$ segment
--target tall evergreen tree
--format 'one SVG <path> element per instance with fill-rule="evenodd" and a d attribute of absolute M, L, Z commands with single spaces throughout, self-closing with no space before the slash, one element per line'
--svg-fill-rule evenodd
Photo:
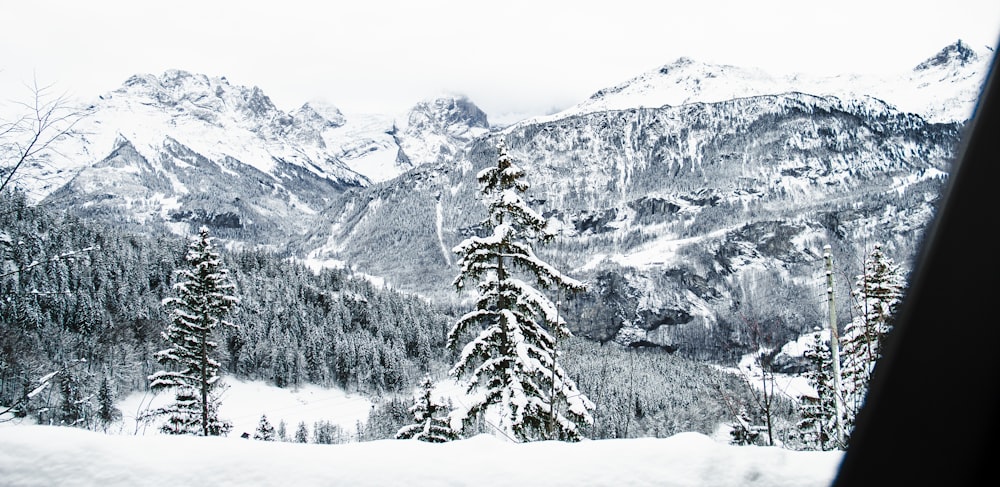
<path fill-rule="evenodd" d="M 294 441 L 298 443 L 308 443 L 309 435 L 306 423 L 304 421 L 300 421 L 295 432 Z"/>
<path fill-rule="evenodd" d="M 804 374 L 810 385 L 816 391 L 816 395 L 804 395 L 799 397 L 800 403 L 801 420 L 798 424 L 798 428 L 805 438 L 816 445 L 820 450 L 827 450 L 837 447 L 834 440 L 836 436 L 835 429 L 836 410 L 832 374 L 832 354 L 827 340 L 821 332 L 814 332 L 813 341 L 802 355 L 810 362 L 810 367 Z"/>
<path fill-rule="evenodd" d="M 278 441 L 286 442 L 289 440 L 287 432 L 287 426 L 285 420 L 281 419 L 277 428 L 276 432 Z"/>
<path fill-rule="evenodd" d="M 179 296 L 163 300 L 165 305 L 171 307 L 171 322 L 163 336 L 170 344 L 169 348 L 156 353 L 156 359 L 166 368 L 149 376 L 151 390 L 176 389 L 175 402 L 156 413 L 169 415 L 169 419 L 162 429 L 165 433 L 216 436 L 228 433 L 231 424 L 217 418 L 218 399 L 216 391 L 220 385 L 218 373 L 220 365 L 214 357 L 218 344 L 214 340 L 214 333 L 220 324 L 228 324 L 221 320 L 239 303 L 233 294 L 234 287 L 228 280 L 228 271 L 223 268 L 207 228 L 203 226 L 190 244 L 186 259 L 190 267 L 176 271 L 179 280 L 172 286 Z"/>
<path fill-rule="evenodd" d="M 422 381 L 418 390 L 414 397 L 414 403 L 409 409 L 415 422 L 400 429 L 396 435 L 396 439 L 415 439 L 427 442 L 440 443 L 455 440 L 457 436 L 450 426 L 447 417 L 447 410 L 445 406 L 436 402 L 432 396 L 434 384 L 430 378 L 426 377 Z"/>
<path fill-rule="evenodd" d="M 81 386 L 80 382 L 76 376 L 67 370 L 62 376 L 59 385 L 61 400 L 59 408 L 58 418 L 61 424 L 69 426 L 86 426 L 86 417 L 87 407 L 86 402 L 81 391 Z"/>
<path fill-rule="evenodd" d="M 864 273 L 857 277 L 854 294 L 858 313 L 847 326 L 841 340 L 843 344 L 842 366 L 845 409 L 845 424 L 849 429 L 853 427 L 854 420 L 865 399 L 873 370 L 881 356 L 885 338 L 892 328 L 892 318 L 902 298 L 906 280 L 900 267 L 882 251 L 881 245 L 876 244 L 865 262 Z"/>
<path fill-rule="evenodd" d="M 342 428 L 328 420 L 321 420 L 314 423 L 313 438 L 314 443 L 319 444 L 335 444 L 344 443 L 345 441 Z"/>
<path fill-rule="evenodd" d="M 460 379 L 469 379 L 469 393 L 484 388 L 467 407 L 452 413 L 467 426 L 484 416 L 495 417 L 499 433 L 517 441 L 552 439 L 576 440 L 581 437 L 579 425 L 592 423 L 593 403 L 580 391 L 557 362 L 557 339 L 571 335 L 556 306 L 539 290 L 517 277 L 520 273 L 531 277 L 539 287 L 577 291 L 585 289 L 582 283 L 564 275 L 537 257 L 530 246 L 531 242 L 547 242 L 555 237 L 545 220 L 528 206 L 521 196 L 528 188 L 523 170 L 514 164 L 508 154 L 505 141 L 501 138 L 497 144 L 498 164 L 482 170 L 477 175 L 489 214 L 482 226 L 492 229 L 492 236 L 468 238 L 453 249 L 459 256 L 460 273 L 452 283 L 460 291 L 470 282 L 479 282 L 476 309 L 460 318 L 449 332 L 447 346 L 456 350 L 461 339 L 471 333 L 478 334 L 461 349 L 460 357 L 449 373 Z"/>
<path fill-rule="evenodd" d="M 114 396 L 107 377 L 105 376 L 102 381 L 97 394 L 98 404 L 97 418 L 106 430 L 108 424 L 121 417 L 121 413 L 114 405 Z"/>

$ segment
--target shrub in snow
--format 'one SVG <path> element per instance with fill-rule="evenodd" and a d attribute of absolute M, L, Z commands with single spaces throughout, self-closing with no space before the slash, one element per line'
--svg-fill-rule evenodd
<path fill-rule="evenodd" d="M 257 428 L 253 437 L 255 440 L 270 441 L 275 441 L 276 437 L 276 433 L 274 428 L 267 419 L 266 415 L 262 415 Z"/>
<path fill-rule="evenodd" d="M 432 396 L 434 383 L 428 376 L 421 382 L 420 387 L 414 397 L 414 403 L 409 410 L 413 416 L 415 423 L 401 428 L 396 435 L 396 439 L 415 439 L 428 442 L 441 443 L 457 439 L 457 435 L 451 428 L 447 416 L 447 408 L 443 405 L 436 402 Z"/>

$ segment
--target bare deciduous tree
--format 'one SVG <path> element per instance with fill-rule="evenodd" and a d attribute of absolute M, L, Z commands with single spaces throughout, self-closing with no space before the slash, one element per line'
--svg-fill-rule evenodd
<path fill-rule="evenodd" d="M 53 143 L 70 133 L 83 114 L 72 105 L 66 95 L 52 95 L 52 85 L 40 86 L 36 79 L 28 88 L 32 92 L 28 102 L 13 101 L 14 113 L 0 115 L 0 190 L 2 191 L 15 181 L 14 177 L 24 164 L 41 156 L 46 151 L 50 150 Z"/>

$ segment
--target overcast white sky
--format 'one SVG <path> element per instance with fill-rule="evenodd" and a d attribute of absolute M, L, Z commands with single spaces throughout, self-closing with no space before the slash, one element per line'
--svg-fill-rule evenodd
<path fill-rule="evenodd" d="M 325 99 L 348 113 L 400 111 L 422 99 L 445 93 L 465 93 L 494 119 L 506 118 L 505 113 L 539 114 L 579 102 L 601 88 L 613 85 L 684 56 L 710 62 L 760 67 L 773 73 L 792 72 L 832 73 L 906 70 L 960 38 L 975 47 L 996 46 L 1000 35 L 1000 0 L 882 0 L 708 0 L 670 1 L 641 0 L 569 1 L 381 0 L 326 2 L 303 0 L 258 1 L 172 0 L 168 2 L 48 0 L 0 0 L 0 98 L 12 99 L 28 93 L 22 85 L 34 78 L 85 100 L 116 88 L 133 73 L 161 73 L 171 67 L 229 79 L 229 83 L 260 86 L 282 110 L 290 110 L 311 99 Z"/>

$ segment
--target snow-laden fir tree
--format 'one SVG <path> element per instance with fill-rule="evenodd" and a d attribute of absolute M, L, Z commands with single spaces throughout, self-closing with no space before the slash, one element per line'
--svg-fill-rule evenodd
<path fill-rule="evenodd" d="M 285 442 L 289 441 L 286 422 L 282 419 L 281 419 L 278 426 L 276 432 L 278 442 L 279 441 Z"/>
<path fill-rule="evenodd" d="M 218 345 L 214 338 L 217 327 L 229 324 L 221 320 L 239 303 L 234 294 L 234 286 L 229 282 L 227 269 L 223 268 L 207 228 L 203 226 L 191 242 L 186 257 L 189 267 L 175 271 L 178 279 L 173 287 L 178 297 L 164 299 L 163 304 L 171 308 L 170 324 L 163 336 L 171 346 L 155 354 L 156 359 L 166 368 L 149 376 L 151 390 L 175 389 L 175 402 L 155 412 L 169 417 L 160 430 L 170 434 L 193 434 L 207 436 L 216 436 L 228 433 L 231 424 L 218 418 L 219 363 L 214 357 Z"/>
<path fill-rule="evenodd" d="M 105 431 L 109 424 L 121 417 L 121 411 L 114 406 L 114 396 L 110 384 L 106 375 L 103 379 L 99 388 L 97 397 L 98 403 L 97 418 L 100 422 Z"/>
<path fill-rule="evenodd" d="M 304 421 L 300 421 L 295 432 L 294 441 L 298 443 L 308 443 L 309 435 L 306 423 Z"/>
<path fill-rule="evenodd" d="M 271 441 L 276 441 L 276 433 L 274 428 L 266 417 L 266 414 L 262 414 L 257 428 L 253 437 L 254 440 Z"/>
<path fill-rule="evenodd" d="M 798 427 L 804 438 L 809 443 L 813 444 L 818 450 L 828 450 L 836 447 L 836 410 L 832 372 L 832 353 L 830 349 L 828 338 L 823 332 L 818 331 L 813 334 L 813 340 L 802 355 L 809 361 L 809 368 L 804 374 L 809 384 L 814 389 L 815 394 L 799 396 L 801 417 Z"/>
<path fill-rule="evenodd" d="M 396 435 L 396 439 L 415 439 L 427 442 L 440 443 L 454 440 L 459 438 L 451 428 L 447 417 L 448 411 L 447 407 L 437 402 L 432 396 L 435 383 L 427 376 L 421 381 L 418 391 L 414 395 L 414 403 L 409 409 L 415 422 L 400 429 Z"/>
<path fill-rule="evenodd" d="M 584 289 L 583 284 L 561 273 L 537 257 L 529 244 L 550 241 L 555 236 L 544 219 L 527 205 L 520 195 L 527 190 L 524 171 L 512 162 L 502 137 L 497 144 L 498 163 L 477 173 L 489 216 L 483 223 L 484 228 L 492 229 L 492 236 L 468 238 L 453 249 L 459 256 L 460 273 L 453 282 L 459 292 L 469 283 L 479 283 L 476 309 L 460 318 L 449 332 L 447 345 L 455 350 L 465 336 L 476 335 L 461 350 L 460 358 L 450 371 L 453 376 L 468 380 L 468 390 L 476 398 L 452 413 L 454 430 L 460 420 L 463 428 L 484 417 L 493 421 L 498 433 L 516 441 L 529 441 L 550 439 L 577 440 L 581 437 L 580 426 L 592 423 L 593 403 L 580 391 L 557 362 L 557 338 L 569 336 L 570 332 L 554 304 L 538 289 L 517 276 L 527 276 L 539 287 L 576 291 Z"/>
<path fill-rule="evenodd" d="M 79 379 L 74 374 L 67 370 L 62 376 L 59 384 L 59 388 L 61 399 L 58 412 L 58 417 L 60 424 L 70 426 L 86 426 L 89 406 L 88 402 L 84 397 L 81 389 L 82 385 Z"/>
<path fill-rule="evenodd" d="M 845 424 L 849 431 L 853 426 L 854 420 L 863 403 L 868 390 L 872 372 L 882 355 L 884 341 L 892 327 L 892 318 L 902 298 L 905 285 L 905 278 L 899 266 L 883 252 L 880 245 L 876 244 L 865 262 L 864 273 L 857 277 L 854 294 L 857 314 L 847 326 L 841 339 L 842 347 L 842 383 L 845 408 Z"/>

